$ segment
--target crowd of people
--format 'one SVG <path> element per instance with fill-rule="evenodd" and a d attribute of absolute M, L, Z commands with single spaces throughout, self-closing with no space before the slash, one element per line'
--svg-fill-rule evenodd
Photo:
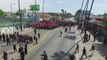
<path fill-rule="evenodd" d="M 34 36 L 31 36 L 27 34 L 21 34 L 18 32 L 14 32 L 13 34 L 9 34 L 1 33 L 0 31 L 0 41 L 2 42 L 6 42 L 6 44 L 7 46 L 12 45 L 13 47 L 13 52 L 17 52 L 21 54 L 20 55 L 21 60 L 26 60 L 24 59 L 25 55 L 29 54 L 28 53 L 28 49 L 27 45 L 33 43 L 38 44 L 38 40 L 40 39 L 40 33 L 35 33 L 36 30 L 34 30 Z M 3 60 L 8 60 L 8 54 L 5 50 L 3 53 L 3 58 L 2 56 Z M 21 45 L 21 43 L 24 44 L 24 48 L 23 45 Z M 19 45 L 19 48 L 17 48 L 17 45 Z M 12 60 L 14 60 L 13 58 Z"/>
<path fill-rule="evenodd" d="M 37 45 L 38 43 L 38 39 L 40 39 L 40 33 L 36 33 L 38 32 L 35 30 L 34 31 L 35 35 L 33 36 L 32 36 L 25 34 L 20 34 L 19 32 L 15 32 L 12 34 L 5 34 L 0 32 L 0 41 L 6 42 L 6 44 L 7 46 L 13 44 L 13 50 L 14 52 L 18 52 L 20 55 L 21 60 L 26 60 L 24 59 L 25 55 L 29 54 L 28 53 L 28 44 L 30 44 L 34 42 L 34 40 Z M 82 39 L 83 43 L 85 43 L 90 40 L 90 34 L 86 34 L 88 33 L 84 34 L 83 38 Z M 88 55 L 87 57 L 87 51 L 85 47 L 83 47 L 83 49 L 81 57 L 81 59 L 84 55 L 87 59 Z M 69 28 L 70 31 L 71 29 L 71 27 L 75 27 L 75 24 L 73 24 L 66 27 L 65 25 L 62 27 L 65 27 L 65 31 L 64 32 L 67 32 Z M 40 56 L 44 57 L 41 59 L 46 60 L 48 59 L 48 58 L 47 54 L 44 50 L 42 55 Z M 3 59 L 6 60 L 8 59 L 8 54 L 5 50 L 3 53 Z M 76 59 L 75 54 L 71 54 L 73 55 L 70 55 L 69 59 L 71 60 L 75 60 Z M 79 45 L 78 42 L 76 46 L 75 53 L 81 52 L 79 50 Z M 91 46 L 90 51 L 92 51 L 92 56 L 95 49 L 95 47 L 92 43 L 92 48 Z M 19 46 L 18 50 L 16 44 L 17 42 L 17 44 L 20 43 L 24 43 L 24 47 L 20 45 Z M 93 42 L 95 42 L 96 38 L 97 35 L 93 35 L 94 39 L 93 38 Z M 61 31 L 60 32 L 60 36 L 62 36 L 63 32 Z M 84 30 L 81 29 L 81 33 L 83 33 Z M 80 24 L 77 29 L 79 30 L 80 28 Z M 12 60 L 14 60 L 13 58 Z"/>
<path fill-rule="evenodd" d="M 19 43 L 29 43 L 27 44 L 32 43 L 35 41 L 37 42 L 37 41 L 40 37 L 40 33 L 38 33 L 38 38 L 36 35 L 32 36 L 30 36 L 26 34 L 20 34 L 17 32 L 12 33 L 14 34 L 3 34 L 5 33 L 1 34 L 0 32 L 0 41 L 6 42 L 8 46 L 9 45 L 12 45 L 10 44 L 14 42 Z"/>

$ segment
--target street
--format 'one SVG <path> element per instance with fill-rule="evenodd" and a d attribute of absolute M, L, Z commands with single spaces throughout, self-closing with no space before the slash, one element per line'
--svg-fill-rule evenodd
<path fill-rule="evenodd" d="M 59 33 L 61 29 L 59 28 L 55 29 L 50 31 L 49 32 L 43 40 L 45 41 L 43 41 L 39 44 L 38 45 L 38 46 L 34 48 L 34 49 L 30 51 L 28 55 L 26 56 L 26 60 L 36 60 L 34 59 L 39 60 L 41 59 L 41 56 L 40 55 L 44 52 L 42 51 L 46 51 L 48 55 L 48 59 L 51 60 L 68 60 L 68 56 L 74 52 L 74 49 L 73 49 L 68 53 L 67 53 L 70 47 L 71 47 L 75 44 L 75 40 L 74 40 L 71 38 L 70 40 L 69 36 L 71 36 L 67 33 L 63 33 L 63 35 L 61 38 Z M 72 34 L 70 35 L 74 35 L 76 34 Z"/>
<path fill-rule="evenodd" d="M 107 60 L 107 11 L 106 13 L 107 7 L 107 0 L 102 1 L 98 0 L 52 0 L 6 0 L 0 0 L 0 60 Z"/>
<path fill-rule="evenodd" d="M 28 45 L 28 53 L 25 57 L 25 60 L 41 60 L 41 56 L 39 56 L 43 54 L 43 51 L 46 51 L 49 60 L 69 60 L 69 57 L 71 54 L 75 54 L 75 57 L 76 55 L 76 60 L 84 60 L 82 59 L 86 60 L 91 59 L 91 60 L 95 59 L 96 60 L 100 59 L 104 60 L 104 57 L 102 56 L 101 55 L 99 52 L 103 53 L 102 51 L 104 50 L 99 51 L 98 49 L 99 49 L 98 45 L 96 45 L 97 44 L 103 44 L 100 42 L 96 41 L 95 44 L 96 48 L 94 55 L 91 57 L 91 51 L 88 49 L 90 49 L 92 44 L 93 44 L 92 41 L 94 39 L 91 34 L 91 39 L 90 41 L 86 43 L 82 43 L 82 41 L 81 40 L 84 35 L 84 33 L 80 34 L 80 32 L 81 31 L 77 30 L 77 26 L 74 27 L 72 27 L 70 31 L 69 29 L 67 32 L 65 32 L 65 28 L 61 27 L 49 30 L 45 29 L 37 30 L 38 31 L 36 32 L 41 34 L 40 40 L 39 38 L 38 44 L 35 44 L 35 40 L 33 43 L 29 44 Z M 14 59 L 15 60 L 19 60 L 20 58 L 20 54 L 17 52 L 13 53 L 12 45 L 8 46 L 6 46 L 6 43 L 1 42 L 0 47 L 1 45 L 0 50 L 0 57 L 2 57 L 3 51 L 6 51 L 8 54 L 8 60 Z M 88 58 L 87 59 L 83 58 L 80 58 L 82 54 L 82 51 L 83 47 L 86 47 L 87 53 Z M 25 34 L 27 34 L 31 36 L 34 36 L 34 32 L 33 29 L 29 29 L 20 33 Z M 79 51 L 81 52 L 77 53 L 76 54 L 74 53 L 77 43 L 78 43 L 80 47 L 79 49 L 80 49 Z M 22 44 L 23 46 L 23 43 L 18 43 L 17 46 L 17 48 L 19 48 L 19 44 Z M 60 31 L 62 31 L 62 36 L 60 35 Z M 99 58 L 95 58 L 98 56 L 99 56 Z M 102 48 L 104 49 L 105 49 L 107 48 Z M 103 47 L 99 47 L 101 48 Z M 3 60 L 2 58 L 1 60 Z M 89 35 L 89 32 L 88 33 Z"/>

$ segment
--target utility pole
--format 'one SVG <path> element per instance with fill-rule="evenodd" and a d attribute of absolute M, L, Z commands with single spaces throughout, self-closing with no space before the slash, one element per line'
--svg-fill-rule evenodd
<path fill-rule="evenodd" d="M 84 0 L 82 1 L 81 10 L 82 10 L 84 2 Z"/>
<path fill-rule="evenodd" d="M 94 0 L 92 0 L 91 6 L 87 17 L 87 12 L 89 1 L 90 0 L 87 0 L 87 4 L 88 3 L 86 8 L 85 19 L 86 20 L 85 23 L 85 35 L 86 33 L 88 22 L 90 18 L 90 16 L 92 9 L 94 2 Z"/>
<path fill-rule="evenodd" d="M 43 7 L 42 8 L 43 20 L 44 22 L 44 10 L 45 0 L 43 0 Z"/>
<path fill-rule="evenodd" d="M 37 11 L 35 9 L 35 23 L 37 20 Z M 36 0 L 35 1 L 35 7 L 36 9 L 37 1 Z"/>
<path fill-rule="evenodd" d="M 90 16 L 92 9 L 94 2 L 94 0 L 92 0 L 91 6 L 89 12 L 88 18 L 89 20 Z"/>
<path fill-rule="evenodd" d="M 13 24 L 13 32 L 14 30 L 14 24 L 13 13 L 13 7 L 12 6 L 16 3 L 14 3 L 10 5 L 11 11 L 11 17 Z"/>
<path fill-rule="evenodd" d="M 84 26 L 85 24 L 85 36 L 87 32 L 87 26 L 88 22 L 87 17 L 87 12 L 90 12 L 88 10 L 89 0 L 87 0 L 86 7 L 85 15 L 85 19 L 84 24 L 85 22 Z"/>
<path fill-rule="evenodd" d="M 78 20 L 82 22 L 82 9 L 84 4 L 84 0 L 83 0 L 81 6 L 81 10 L 80 8 L 81 12 L 79 19 L 81 20 Z"/>
<path fill-rule="evenodd" d="M 22 18 L 20 8 L 20 0 L 18 0 L 18 5 L 19 11 L 20 23 L 20 30 L 22 31 L 23 30 L 22 27 Z"/>

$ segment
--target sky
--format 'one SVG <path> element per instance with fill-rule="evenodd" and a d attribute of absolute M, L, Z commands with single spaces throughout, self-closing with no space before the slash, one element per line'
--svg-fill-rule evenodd
<path fill-rule="evenodd" d="M 44 4 L 45 10 L 45 12 L 61 12 L 61 9 L 67 10 L 66 11 L 71 13 L 74 14 L 75 14 L 76 11 L 81 8 L 81 6 L 82 0 L 45 0 L 45 6 Z M 107 9 L 107 0 L 95 0 L 92 11 L 93 14 L 103 14 Z M 7 12 L 12 10 L 10 8 L 10 7 L 12 3 L 13 12 L 17 11 L 18 7 L 18 3 L 17 5 L 18 0 L 0 0 L 0 9 L 1 9 Z M 31 4 L 32 6 L 35 2 L 35 0 L 24 0 L 20 0 L 21 4 L 21 9 L 29 9 Z M 43 1 L 44 0 L 36 0 L 38 2 L 36 3 L 40 5 L 40 13 L 42 11 Z M 84 6 L 85 4 L 87 0 L 85 0 Z M 91 2 L 93 0 L 90 0 L 90 4 Z"/>

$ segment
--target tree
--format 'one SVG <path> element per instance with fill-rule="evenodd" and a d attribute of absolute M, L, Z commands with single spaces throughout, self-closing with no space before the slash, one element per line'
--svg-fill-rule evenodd
<path fill-rule="evenodd" d="M 67 13 L 66 16 L 68 18 L 70 18 L 74 16 L 70 13 Z"/>
<path fill-rule="evenodd" d="M 106 31 L 107 29 L 107 14 L 105 12 L 104 17 L 104 21 L 103 21 Z"/>
<path fill-rule="evenodd" d="M 63 14 L 64 12 L 65 14 L 64 9 L 61 10 Z"/>
<path fill-rule="evenodd" d="M 15 13 L 16 16 L 20 16 L 20 13 L 18 12 Z"/>
<path fill-rule="evenodd" d="M 82 10 L 80 9 L 76 11 L 75 16 L 75 20 L 79 21 L 81 14 Z"/>
<path fill-rule="evenodd" d="M 7 15 L 3 12 L 4 11 L 0 9 L 0 18 L 5 18 L 6 16 Z"/>

